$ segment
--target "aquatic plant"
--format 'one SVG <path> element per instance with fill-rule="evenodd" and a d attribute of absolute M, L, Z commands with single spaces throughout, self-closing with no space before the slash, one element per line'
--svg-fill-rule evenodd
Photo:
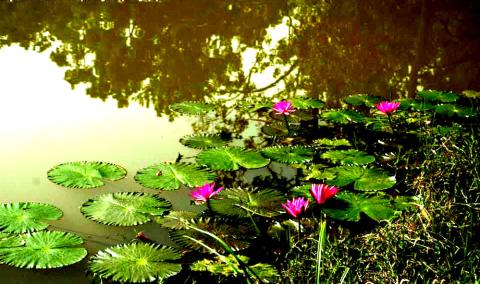
<path fill-rule="evenodd" d="M 294 109 L 291 101 L 288 101 L 284 100 L 278 102 L 273 105 L 273 109 L 276 114 L 279 114 L 288 115 L 295 111 L 295 109 Z"/>
<path fill-rule="evenodd" d="M 299 198 L 294 198 L 291 200 L 287 200 L 287 203 L 282 204 L 282 206 L 285 210 L 288 213 L 292 216 L 296 218 L 298 218 L 302 212 L 303 212 L 308 208 L 309 200 L 302 197 L 297 197 Z"/>
<path fill-rule="evenodd" d="M 315 199 L 317 203 L 318 204 L 322 204 L 326 202 L 329 199 L 336 195 L 339 190 L 338 188 L 324 184 L 312 184 L 311 187 L 310 192 Z"/>
<path fill-rule="evenodd" d="M 378 110 L 382 113 L 388 115 L 396 111 L 400 105 L 400 102 L 388 101 L 383 101 L 378 104 L 375 105 Z"/>
<path fill-rule="evenodd" d="M 220 187 L 215 190 L 215 182 L 211 183 L 207 183 L 202 186 L 198 187 L 197 187 L 189 192 L 190 197 L 192 198 L 194 202 L 198 205 L 206 203 L 211 198 L 216 195 L 222 190 L 223 190 L 223 187 Z"/>

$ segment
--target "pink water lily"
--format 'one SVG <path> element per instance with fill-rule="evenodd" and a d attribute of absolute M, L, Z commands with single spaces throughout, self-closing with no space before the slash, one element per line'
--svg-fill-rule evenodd
<path fill-rule="evenodd" d="M 287 203 L 283 204 L 281 204 L 285 211 L 291 215 L 296 218 L 304 211 L 308 208 L 309 200 L 304 198 L 305 197 L 297 197 L 299 198 L 294 198 L 291 200 L 287 200 Z"/>
<path fill-rule="evenodd" d="M 397 110 L 400 105 L 400 102 L 388 101 L 383 101 L 375 105 L 378 110 L 382 113 L 387 115 Z"/>
<path fill-rule="evenodd" d="M 200 187 L 197 187 L 189 193 L 190 197 L 194 200 L 195 204 L 199 205 L 202 204 L 206 203 L 210 198 L 216 195 L 222 190 L 223 190 L 223 187 L 219 187 L 216 191 L 215 188 L 215 184 L 214 182 L 212 183 L 207 183 Z"/>
<path fill-rule="evenodd" d="M 283 100 L 274 104 L 273 109 L 274 110 L 276 114 L 281 114 L 288 115 L 296 110 L 293 109 L 293 107 L 292 102 Z"/>
<path fill-rule="evenodd" d="M 333 186 L 331 186 L 324 184 L 312 184 L 311 187 L 310 192 L 311 194 L 315 199 L 318 204 L 322 204 L 326 202 L 326 201 L 334 196 L 338 193 L 339 189 Z"/>

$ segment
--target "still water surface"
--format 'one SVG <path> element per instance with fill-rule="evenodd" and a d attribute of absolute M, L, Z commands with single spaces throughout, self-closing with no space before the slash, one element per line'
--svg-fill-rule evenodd
<path fill-rule="evenodd" d="M 230 112 L 228 106 L 239 100 L 306 95 L 323 99 L 332 104 L 349 94 L 364 93 L 394 98 L 412 96 L 418 88 L 460 91 L 468 89 L 480 90 L 480 11 L 478 1 L 345 1 L 318 1 L 314 4 L 307 1 L 200 1 L 114 2 L 57 0 L 56 1 L 2 1 L 0 8 L 0 203 L 27 201 L 52 203 L 64 212 L 63 219 L 53 223 L 54 229 L 76 232 L 86 239 L 89 252 L 94 253 L 105 246 L 129 240 L 141 229 L 159 242 L 170 243 L 165 232 L 152 224 L 134 228 L 108 227 L 83 218 L 78 207 L 88 199 L 105 192 L 126 191 L 147 191 L 132 180 L 137 169 L 163 161 L 174 161 L 179 152 L 188 156 L 193 153 L 177 142 L 181 136 L 195 132 L 223 130 L 243 135 L 250 125 L 241 112 Z M 47 180 L 46 173 L 55 164 L 80 160 L 98 160 L 119 164 L 129 171 L 125 179 L 95 190 L 75 190 L 58 187 Z M 86 283 L 84 262 L 65 269 L 45 271 L 29 271 L 0 266 L 0 283 Z M 169 110 L 168 105 L 175 102 L 204 99 L 216 104 L 221 114 L 209 120 L 180 117 Z M 185 190 L 161 194 L 179 209 L 192 209 Z"/>

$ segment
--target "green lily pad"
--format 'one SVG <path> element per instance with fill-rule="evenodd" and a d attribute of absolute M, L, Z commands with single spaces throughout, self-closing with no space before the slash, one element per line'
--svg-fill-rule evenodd
<path fill-rule="evenodd" d="M 138 183 L 145 187 L 153 189 L 174 190 L 178 189 L 182 184 L 191 187 L 200 186 L 213 181 L 215 177 L 215 174 L 194 164 L 184 163 L 163 163 L 155 165 L 139 170 L 134 178 Z"/>
<path fill-rule="evenodd" d="M 84 241 L 78 236 L 71 233 L 55 231 L 42 231 L 20 236 L 16 236 L 17 240 L 21 240 L 11 247 L 7 248 L 0 248 L 0 262 L 9 265 L 21 268 L 25 268 L 46 269 L 64 267 L 81 261 L 87 254 L 86 249 L 79 247 Z"/>
<path fill-rule="evenodd" d="M 322 114 L 322 117 L 327 120 L 332 122 L 341 124 L 356 123 L 363 122 L 365 118 L 366 117 L 359 113 L 352 110 L 349 110 L 343 109 L 341 110 L 333 110 L 327 111 Z"/>
<path fill-rule="evenodd" d="M 381 169 L 373 168 L 365 168 L 358 166 L 340 166 L 333 168 L 328 168 L 322 172 L 322 176 L 327 180 L 329 184 L 335 185 L 341 187 L 354 183 L 354 189 L 361 191 L 375 191 L 384 190 L 392 187 L 395 185 L 396 181 L 395 177 L 389 175 L 389 173 Z"/>
<path fill-rule="evenodd" d="M 223 215 L 241 217 L 248 217 L 249 213 L 254 215 L 258 215 L 266 217 L 271 217 L 279 215 L 283 213 L 281 205 L 282 201 L 284 201 L 284 195 L 280 192 L 272 189 L 268 189 L 257 191 L 237 188 L 239 189 L 229 189 L 221 191 L 218 195 L 218 198 L 210 200 L 210 205 L 213 211 Z"/>
<path fill-rule="evenodd" d="M 423 100 L 417 99 L 402 99 L 398 100 L 400 104 L 399 108 L 405 110 L 422 111 L 430 110 L 434 108 L 434 106 L 430 103 Z"/>
<path fill-rule="evenodd" d="M 462 95 L 468 98 L 473 99 L 479 99 L 480 97 L 480 93 L 479 91 L 471 90 L 464 90 L 462 93 Z"/>
<path fill-rule="evenodd" d="M 271 136 L 276 137 L 274 136 L 280 137 L 284 137 L 289 135 L 287 128 L 286 128 L 284 123 L 280 123 L 276 122 L 277 123 L 272 123 L 271 125 L 267 125 L 262 127 L 261 130 L 262 133 L 268 136 Z"/>
<path fill-rule="evenodd" d="M 118 193 L 112 193 L 101 195 L 89 200 L 83 204 L 80 210 L 87 218 L 107 225 L 128 226 L 132 226 L 146 223 L 150 221 L 153 216 L 162 216 L 171 206 L 170 202 L 155 195 L 136 192 L 120 192 Z"/>
<path fill-rule="evenodd" d="M 419 92 L 418 95 L 422 98 L 428 101 L 442 102 L 445 103 L 451 102 L 455 102 L 459 97 L 458 95 L 452 92 L 447 92 L 432 90 L 425 90 Z"/>
<path fill-rule="evenodd" d="M 237 170 L 241 167 L 249 169 L 260 168 L 265 166 L 269 164 L 270 160 L 263 157 L 260 153 L 238 147 L 225 147 L 223 148 L 217 148 L 206 150 L 198 154 L 196 159 L 197 163 L 204 165 L 208 167 L 213 170 L 224 170 L 228 171 Z"/>
<path fill-rule="evenodd" d="M 192 224 L 199 214 L 195 212 L 187 211 L 170 211 L 167 215 L 162 218 L 156 218 L 155 221 L 156 222 L 162 226 L 162 227 L 170 229 L 185 229 Z"/>
<path fill-rule="evenodd" d="M 353 164 L 362 165 L 372 163 L 375 161 L 375 157 L 365 152 L 353 149 L 347 150 L 331 150 L 322 154 L 321 158 L 330 160 L 335 163 L 346 164 Z"/>
<path fill-rule="evenodd" d="M 190 148 L 203 149 L 221 147 L 226 145 L 229 141 L 224 140 L 220 135 L 208 134 L 199 134 L 195 135 L 189 135 L 185 136 L 180 139 L 180 143 Z"/>
<path fill-rule="evenodd" d="M 326 104 L 322 101 L 317 99 L 311 98 L 295 98 L 291 100 L 292 102 L 293 107 L 297 109 L 305 109 L 303 110 L 310 109 L 317 109 L 321 108 Z"/>
<path fill-rule="evenodd" d="M 81 161 L 79 162 L 71 162 L 58 165 L 49 170 L 47 174 L 50 181 L 61 186 L 71 188 L 93 188 L 103 186 L 105 180 L 114 181 L 124 178 L 126 175 L 126 170 L 119 166 L 110 163 L 100 162 L 93 162 Z"/>
<path fill-rule="evenodd" d="M 153 282 L 160 283 L 167 278 L 177 274 L 182 269 L 181 264 L 177 263 L 172 263 L 172 261 L 180 259 L 181 255 L 177 250 L 169 247 L 143 243 L 130 243 L 108 248 L 97 253 L 90 261 L 89 268 L 95 276 L 101 279 L 110 279 L 114 281 L 136 283 Z"/>
<path fill-rule="evenodd" d="M 378 97 L 368 95 L 364 94 L 360 94 L 356 95 L 352 95 L 345 98 L 344 99 L 345 102 L 351 105 L 356 106 L 361 106 L 363 105 L 369 107 L 374 107 L 374 105 L 380 101 Z"/>
<path fill-rule="evenodd" d="M 275 146 L 271 147 L 268 147 L 261 150 L 261 153 L 268 158 L 278 162 L 290 164 L 295 163 L 303 163 L 312 160 L 315 153 L 313 148 L 309 147 L 297 146 Z"/>
<path fill-rule="evenodd" d="M 345 146 L 351 146 L 350 142 L 346 139 L 333 139 L 321 138 L 323 139 L 318 139 L 314 141 L 314 145 L 327 148 L 331 148 Z"/>
<path fill-rule="evenodd" d="M 214 260 L 206 259 L 200 260 L 195 262 L 190 265 L 191 270 L 196 271 L 206 271 L 218 275 L 222 275 L 226 277 L 246 277 L 244 271 L 241 267 L 237 260 L 231 255 L 226 256 L 217 256 Z M 252 279 L 255 275 L 264 280 L 268 280 L 268 283 L 279 283 L 278 280 L 279 274 L 277 270 L 273 265 L 262 263 L 258 263 L 254 264 L 249 264 L 248 266 L 250 270 L 247 271 Z M 238 258 L 244 263 L 248 263 L 249 259 L 248 257 L 242 255 L 238 255 Z"/>
<path fill-rule="evenodd" d="M 472 107 L 468 107 L 452 104 L 440 104 L 436 106 L 435 107 L 435 113 L 442 115 L 445 115 L 450 117 L 454 116 L 463 117 L 471 117 L 476 116 L 476 112 Z"/>
<path fill-rule="evenodd" d="M 38 231 L 46 228 L 50 225 L 46 221 L 58 220 L 62 215 L 62 211 L 54 206 L 47 204 L 37 203 L 22 202 L 16 203 L 0 204 L 0 231 L 11 233 L 21 233 Z"/>
<path fill-rule="evenodd" d="M 201 114 L 206 113 L 214 109 L 213 105 L 202 102 L 195 102 L 189 101 L 187 102 L 176 103 L 169 106 L 172 111 L 188 115 L 197 115 Z"/>
<path fill-rule="evenodd" d="M 369 196 L 364 194 L 360 194 L 348 192 L 340 192 L 333 198 L 341 203 L 324 208 L 324 212 L 329 216 L 335 219 L 347 221 L 353 221 L 355 222 L 360 221 L 362 212 L 372 219 L 378 222 L 378 221 L 391 220 L 399 216 L 400 211 L 395 210 L 390 200 L 386 198 L 378 196 Z"/>

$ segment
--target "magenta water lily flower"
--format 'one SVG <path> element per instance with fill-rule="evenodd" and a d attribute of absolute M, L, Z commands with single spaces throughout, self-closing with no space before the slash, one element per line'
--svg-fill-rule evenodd
<path fill-rule="evenodd" d="M 212 183 L 207 183 L 200 187 L 197 187 L 189 193 L 190 197 L 194 200 L 195 204 L 199 205 L 202 204 L 206 203 L 210 198 L 216 195 L 222 190 L 223 190 L 223 187 L 219 187 L 216 191 L 215 188 L 215 184 L 214 182 Z"/>
<path fill-rule="evenodd" d="M 397 110 L 400 105 L 400 102 L 388 101 L 383 101 L 375 105 L 378 110 L 382 113 L 387 115 Z"/>
<path fill-rule="evenodd" d="M 312 184 L 310 191 L 311 194 L 315 199 L 318 204 L 322 204 L 326 202 L 326 201 L 334 196 L 338 193 L 339 189 L 333 186 L 331 186 L 324 184 Z"/>
<path fill-rule="evenodd" d="M 298 217 L 301 213 L 307 209 L 309 203 L 308 199 L 306 199 L 303 197 L 297 197 L 299 198 L 294 198 L 291 200 L 287 200 L 287 203 L 283 204 L 282 205 L 286 212 L 293 216 L 293 217 L 298 218 Z"/>
<path fill-rule="evenodd" d="M 281 114 L 288 115 L 296 110 L 293 109 L 293 107 L 292 102 L 283 100 L 274 104 L 273 109 L 274 110 L 276 114 Z"/>

